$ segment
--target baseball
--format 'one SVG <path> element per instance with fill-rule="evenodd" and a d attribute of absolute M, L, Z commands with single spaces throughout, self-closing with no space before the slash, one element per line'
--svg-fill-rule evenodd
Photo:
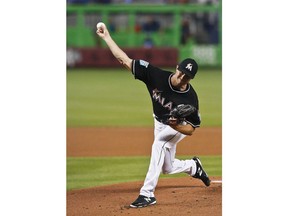
<path fill-rule="evenodd" d="M 106 25 L 102 22 L 98 22 L 100 23 L 97 23 L 97 29 L 99 29 L 105 26 Z"/>

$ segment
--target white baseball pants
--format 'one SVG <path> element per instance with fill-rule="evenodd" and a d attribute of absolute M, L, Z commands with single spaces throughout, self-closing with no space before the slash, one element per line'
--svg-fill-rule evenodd
<path fill-rule="evenodd" d="M 180 133 L 169 126 L 159 122 L 154 118 L 154 143 L 153 141 L 151 156 L 149 168 L 145 179 L 144 184 L 140 190 L 140 194 L 149 197 L 154 197 L 154 192 L 158 182 L 159 177 L 161 173 L 167 174 L 186 173 L 193 176 L 196 170 L 196 165 L 193 159 L 187 160 L 180 160 L 175 158 L 177 143 L 187 136 Z"/>

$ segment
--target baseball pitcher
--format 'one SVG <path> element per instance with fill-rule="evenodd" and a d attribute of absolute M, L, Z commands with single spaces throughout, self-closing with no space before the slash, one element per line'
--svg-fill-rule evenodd
<path fill-rule="evenodd" d="M 104 40 L 114 56 L 124 66 L 130 71 L 135 78 L 145 83 L 153 104 L 154 130 L 154 142 L 153 142 L 149 168 L 143 185 L 140 190 L 140 194 L 136 200 L 129 205 L 133 208 L 138 208 L 156 204 L 156 199 L 154 193 L 161 172 L 167 174 L 186 173 L 191 176 L 202 180 L 206 186 L 210 186 L 210 180 L 203 168 L 200 159 L 194 156 L 192 159 L 182 160 L 175 158 L 177 145 L 184 137 L 192 135 L 196 128 L 200 126 L 201 119 L 200 118 L 198 97 L 190 82 L 194 77 L 198 70 L 198 66 L 195 60 L 190 58 L 185 59 L 176 66 L 175 72 L 166 71 L 152 65 L 148 62 L 144 60 L 138 60 L 129 58 L 126 53 L 121 50 L 111 37 L 104 23 L 98 23 L 96 33 Z"/>

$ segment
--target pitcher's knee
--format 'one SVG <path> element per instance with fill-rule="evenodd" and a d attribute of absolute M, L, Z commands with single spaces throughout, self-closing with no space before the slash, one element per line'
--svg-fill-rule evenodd
<path fill-rule="evenodd" d="M 170 166 L 163 166 L 162 171 L 163 174 L 168 174 L 172 172 L 172 167 Z"/>

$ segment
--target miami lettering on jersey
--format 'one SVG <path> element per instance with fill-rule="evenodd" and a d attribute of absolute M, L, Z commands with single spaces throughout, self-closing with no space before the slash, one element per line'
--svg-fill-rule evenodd
<path fill-rule="evenodd" d="M 166 103 L 165 100 L 165 98 L 161 96 L 161 90 L 160 92 L 157 88 L 153 90 L 152 95 L 153 100 L 161 104 L 163 106 L 161 107 L 167 108 L 170 112 L 172 109 L 173 103 L 170 101 Z"/>

